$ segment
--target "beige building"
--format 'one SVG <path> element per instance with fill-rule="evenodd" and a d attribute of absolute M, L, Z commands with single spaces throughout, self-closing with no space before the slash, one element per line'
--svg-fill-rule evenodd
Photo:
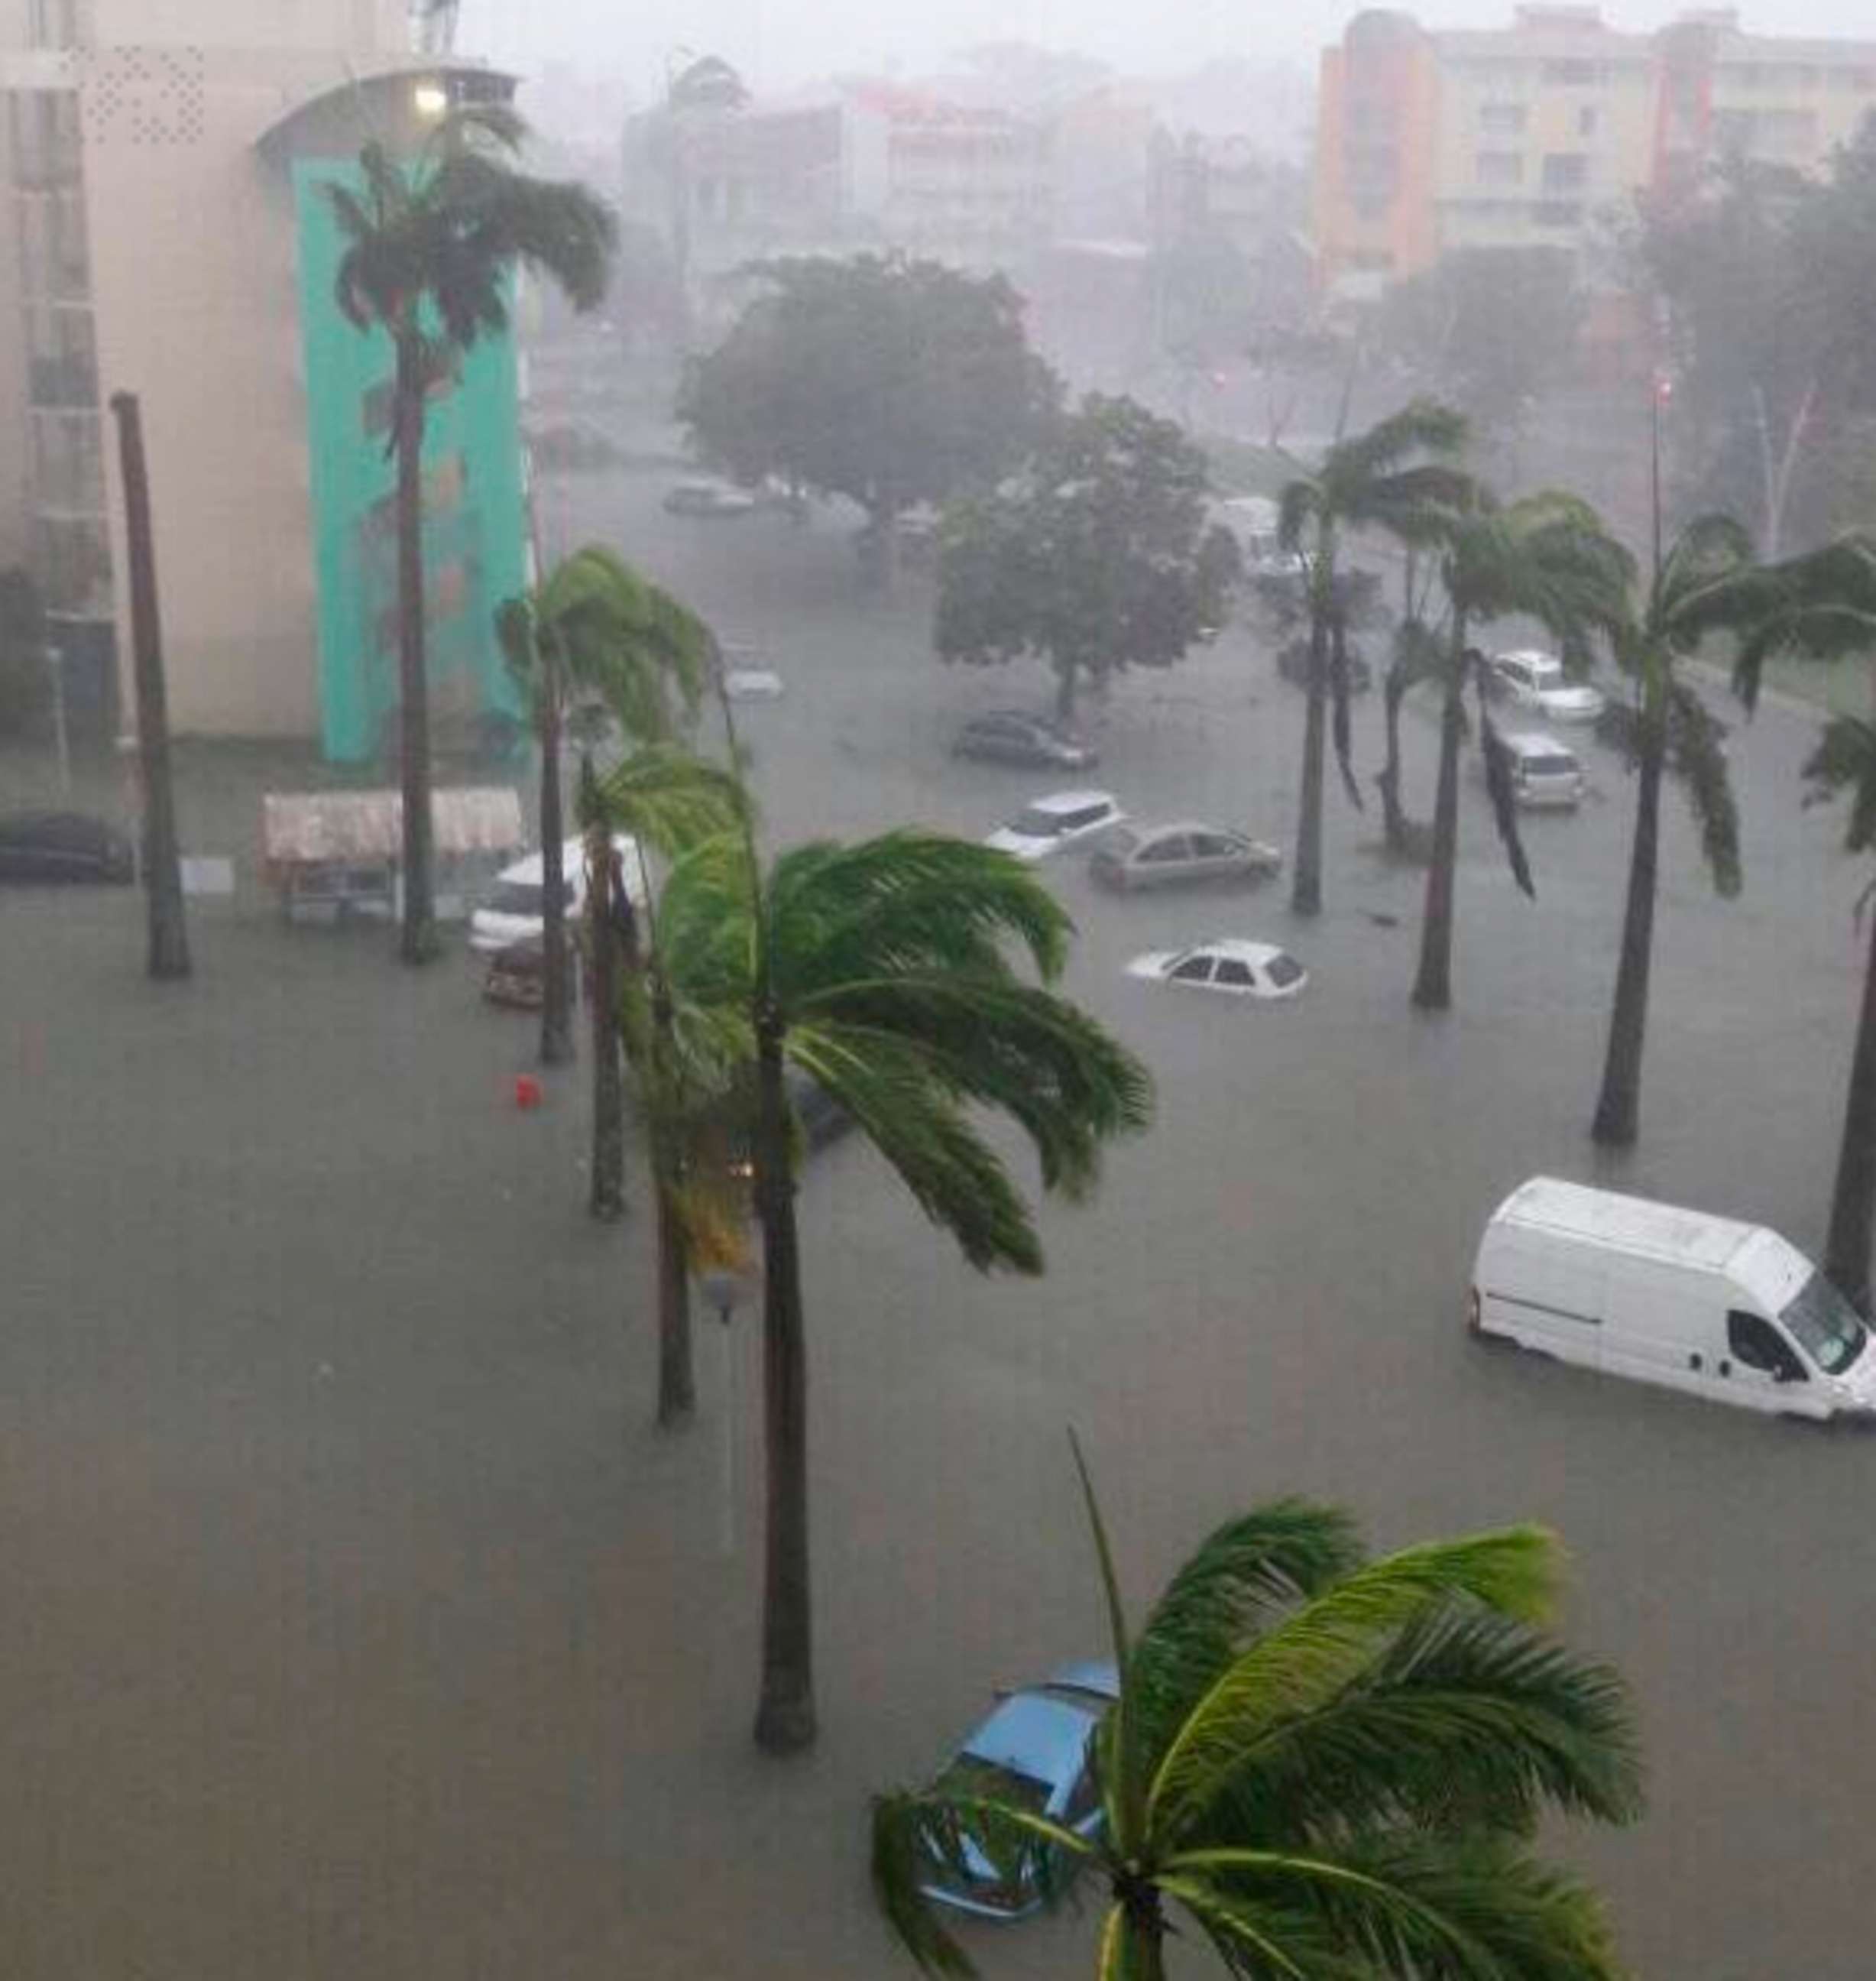
<path fill-rule="evenodd" d="M 1624 209 L 1638 193 L 1672 185 L 1727 152 L 1816 171 L 1876 107 L 1876 40 L 1806 40 L 1748 32 L 1733 9 L 1701 8 L 1655 34 L 1628 33 L 1608 25 L 1595 5 L 1522 5 L 1503 29 L 1457 32 L 1430 30 L 1405 12 L 1375 9 L 1357 15 L 1322 60 L 1316 178 L 1316 225 L 1323 273 L 1335 293 L 1356 296 L 1429 266 L 1450 249 L 1469 247 L 1582 247 L 1599 216 Z"/>
<path fill-rule="evenodd" d="M 318 434 L 308 375 L 309 305 L 301 282 L 307 201 L 298 162 L 330 158 L 342 168 L 368 134 L 409 146 L 444 98 L 477 82 L 477 73 L 415 52 L 407 0 L 0 0 L 0 562 L 24 562 L 53 614 L 75 719 L 103 728 L 120 720 L 115 683 L 129 650 L 110 395 L 128 389 L 141 398 L 151 471 L 172 720 L 180 732 L 309 735 L 320 730 L 331 638 L 330 573 L 319 557 Z"/>

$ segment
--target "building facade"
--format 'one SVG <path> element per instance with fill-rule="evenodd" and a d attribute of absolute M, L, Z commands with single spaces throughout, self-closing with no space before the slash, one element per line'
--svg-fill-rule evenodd
<path fill-rule="evenodd" d="M 1593 5 L 1533 5 L 1519 8 L 1511 26 L 1486 32 L 1430 32 L 1407 12 L 1376 10 L 1359 14 L 1322 57 L 1313 206 L 1321 270 L 1331 296 L 1355 299 L 1423 269 L 1457 248 L 1555 246 L 1580 253 L 1601 217 L 1622 211 L 1636 195 L 1684 181 L 1726 153 L 1818 171 L 1876 106 L 1876 41 L 1809 41 L 1745 32 L 1732 10 L 1692 12 L 1655 34 L 1625 33 L 1608 25 Z"/>
<path fill-rule="evenodd" d="M 0 0 L 0 563 L 23 563 L 48 606 L 76 724 L 108 735 L 117 725 L 130 644 L 108 398 L 121 388 L 140 396 L 148 448 L 172 722 L 180 733 L 322 737 L 330 754 L 354 759 L 371 754 L 396 704 L 385 340 L 353 331 L 331 297 L 339 245 L 323 184 L 347 177 L 368 137 L 411 153 L 452 97 L 507 92 L 508 82 L 416 48 L 407 0 Z M 444 717 L 499 703 L 504 692 L 488 613 L 525 575 L 515 359 L 504 341 L 478 352 L 436 411 L 427 459 L 436 690 Z"/>

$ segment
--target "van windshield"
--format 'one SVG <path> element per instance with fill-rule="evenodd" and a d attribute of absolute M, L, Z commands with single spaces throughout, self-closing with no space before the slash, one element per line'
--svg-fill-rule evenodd
<path fill-rule="evenodd" d="M 1821 1369 L 1828 1373 L 1838 1374 L 1849 1368 L 1863 1351 L 1868 1337 L 1866 1327 L 1848 1302 L 1821 1271 L 1814 1270 L 1800 1291 L 1787 1306 L 1780 1317 L 1785 1327 Z"/>

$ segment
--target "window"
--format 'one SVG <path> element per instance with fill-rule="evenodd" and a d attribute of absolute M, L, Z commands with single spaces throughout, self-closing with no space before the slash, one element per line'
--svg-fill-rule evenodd
<path fill-rule="evenodd" d="M 1013 820 L 1008 829 L 1024 837 L 1050 839 L 1058 837 L 1064 829 L 1064 820 L 1062 814 L 1039 807 L 1030 807 Z"/>
<path fill-rule="evenodd" d="M 1199 859 L 1214 860 L 1232 857 L 1242 854 L 1246 850 L 1242 842 L 1219 834 L 1198 834 L 1194 836 L 1192 844 L 1194 857 Z"/>
<path fill-rule="evenodd" d="M 48 301 L 81 301 L 89 297 L 90 271 L 84 198 L 81 188 L 65 185 L 45 190 L 22 192 L 18 204 L 25 293 L 29 298 Z"/>
<path fill-rule="evenodd" d="M 1183 835 L 1172 835 L 1149 844 L 1139 853 L 1140 861 L 1162 864 L 1183 861 L 1189 857 L 1189 842 Z"/>
<path fill-rule="evenodd" d="M 1572 87 L 1596 86 L 1606 79 L 1602 66 L 1593 61 L 1575 59 L 1558 59 L 1545 62 L 1542 68 L 1542 79 L 1545 84 L 1556 86 Z"/>
<path fill-rule="evenodd" d="M 1806 1352 L 1827 1373 L 1837 1374 L 1850 1367 L 1861 1353 L 1868 1340 L 1868 1330 L 1834 1285 L 1815 1270 L 1783 1312 L 1780 1319 Z"/>
<path fill-rule="evenodd" d="M 1512 151 L 1479 151 L 1475 158 L 1475 178 L 1479 184 L 1493 185 L 1515 185 L 1522 182 L 1525 163 L 1521 155 Z"/>
<path fill-rule="evenodd" d="M 1279 990 L 1285 989 L 1301 980 L 1305 973 L 1296 960 L 1286 953 L 1279 953 L 1269 959 L 1265 966 L 1264 974 L 1272 987 Z"/>
<path fill-rule="evenodd" d="M 1112 807 L 1103 802 L 1081 808 L 1072 813 L 1063 815 L 1058 831 L 1082 831 L 1098 824 L 1111 816 Z"/>
<path fill-rule="evenodd" d="M 1533 225 L 1545 228 L 1570 228 L 1580 226 L 1583 218 L 1583 210 L 1580 204 L 1566 201 L 1546 201 L 1534 203 L 1530 211 Z"/>
<path fill-rule="evenodd" d="M 96 415 L 42 412 L 34 417 L 34 498 L 42 509 L 68 514 L 101 515 L 105 505 L 105 490 L 99 425 Z"/>
<path fill-rule="evenodd" d="M 1179 964 L 1168 973 L 1169 981 L 1188 984 L 1202 984 L 1210 983 L 1212 976 L 1213 962 L 1210 956 L 1201 954 L 1191 957 Z"/>
<path fill-rule="evenodd" d="M 80 175 L 81 158 L 78 99 L 75 92 L 21 92 L 12 97 L 12 146 L 14 180 L 20 187 L 28 188 L 75 183 Z"/>
<path fill-rule="evenodd" d="M 1732 1357 L 1742 1366 L 1771 1375 L 1781 1381 L 1804 1380 L 1802 1368 L 1792 1350 L 1771 1324 L 1755 1313 L 1735 1310 L 1728 1314 L 1728 1344 Z"/>
<path fill-rule="evenodd" d="M 1489 102 L 1480 105 L 1479 120 L 1481 132 L 1494 135 L 1522 135 L 1526 127 L 1528 112 L 1525 105 L 1514 102 Z"/>
<path fill-rule="evenodd" d="M 40 48 L 65 49 L 81 45 L 87 38 L 88 0 L 29 0 L 28 32 L 32 46 Z"/>
<path fill-rule="evenodd" d="M 1215 981 L 1221 987 L 1242 989 L 1254 988 L 1255 980 L 1249 966 L 1246 963 L 1236 958 L 1225 958 L 1219 961 L 1216 967 Z"/>
<path fill-rule="evenodd" d="M 32 404 L 38 408 L 95 408 L 98 396 L 94 323 L 88 310 L 41 305 L 28 311 L 28 367 Z"/>
<path fill-rule="evenodd" d="M 1583 153 L 1552 153 L 1545 155 L 1542 169 L 1542 188 L 1547 194 L 1582 191 L 1588 181 L 1588 157 Z"/>
<path fill-rule="evenodd" d="M 89 618 L 108 617 L 111 609 L 111 564 L 108 538 L 102 520 L 41 516 L 35 524 L 35 571 L 48 608 L 55 614 Z"/>
<path fill-rule="evenodd" d="M 1577 115 L 1577 128 L 1579 135 L 1587 138 L 1595 135 L 1599 126 L 1600 112 L 1597 105 L 1586 105 L 1579 107 Z"/>

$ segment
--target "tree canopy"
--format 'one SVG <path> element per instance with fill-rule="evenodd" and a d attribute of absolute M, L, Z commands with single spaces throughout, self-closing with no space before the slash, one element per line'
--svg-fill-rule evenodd
<path fill-rule="evenodd" d="M 1019 460 L 1059 399 L 1058 382 L 1026 341 L 1018 295 L 1002 277 L 973 278 L 933 261 L 865 255 L 847 261 L 819 258 L 776 261 L 760 270 L 768 284 L 717 349 L 692 363 L 680 395 L 679 415 L 702 457 L 745 482 L 773 474 L 823 494 L 850 498 L 880 524 L 918 502 L 942 502 L 973 482 L 991 480 Z"/>
<path fill-rule="evenodd" d="M 1179 427 L 1128 398 L 1089 395 L 1074 413 L 1053 424 L 1025 471 L 993 493 L 960 505 L 948 518 L 941 558 L 934 643 L 946 661 L 1002 663 L 1028 653 L 1046 657 L 1056 674 L 1065 716 L 1083 680 L 1104 683 L 1128 666 L 1167 667 L 1222 627 L 1239 561 L 1236 539 L 1209 519 L 1206 458 Z"/>

